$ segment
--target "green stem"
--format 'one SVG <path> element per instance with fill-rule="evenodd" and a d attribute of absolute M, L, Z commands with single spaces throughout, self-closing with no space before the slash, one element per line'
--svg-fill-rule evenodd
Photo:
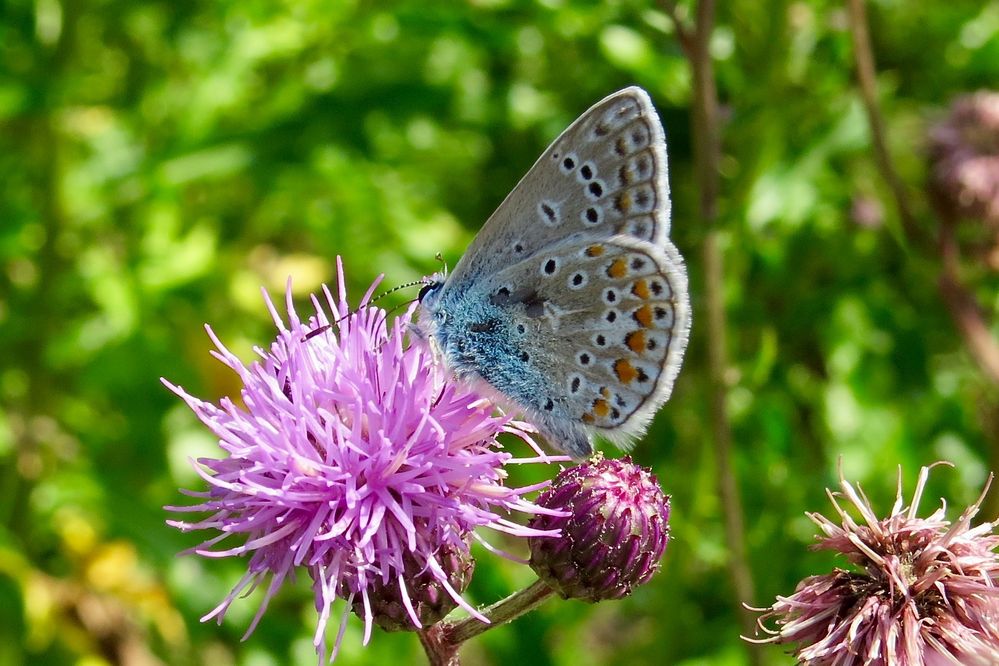
<path fill-rule="evenodd" d="M 457 651 L 464 642 L 486 631 L 503 625 L 532 610 L 537 607 L 553 594 L 553 590 L 539 579 L 526 588 L 481 610 L 481 614 L 488 619 L 488 624 L 472 617 L 453 622 L 441 622 L 425 630 L 418 632 L 423 646 L 431 666 L 459 666 L 461 661 Z"/>
<path fill-rule="evenodd" d="M 503 625 L 532 610 L 542 603 L 553 594 L 553 590 L 546 584 L 539 579 L 526 588 L 482 610 L 482 614 L 491 622 L 486 624 L 475 618 L 468 618 L 452 623 L 444 623 L 444 632 L 451 643 L 458 645 L 477 635 L 495 627 Z"/>

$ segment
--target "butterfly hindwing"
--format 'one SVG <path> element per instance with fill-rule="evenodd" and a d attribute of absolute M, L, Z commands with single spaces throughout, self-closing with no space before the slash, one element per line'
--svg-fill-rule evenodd
<path fill-rule="evenodd" d="M 686 275 L 680 255 L 667 239 L 663 247 L 625 236 L 606 238 L 582 237 L 570 239 L 494 275 L 487 281 L 491 289 L 485 297 L 503 309 L 502 317 L 514 323 L 513 334 L 523 330 L 514 343 L 548 381 L 544 397 L 523 405 L 536 411 L 571 420 L 622 445 L 641 432 L 658 407 L 669 397 L 686 345 L 690 319 Z"/>

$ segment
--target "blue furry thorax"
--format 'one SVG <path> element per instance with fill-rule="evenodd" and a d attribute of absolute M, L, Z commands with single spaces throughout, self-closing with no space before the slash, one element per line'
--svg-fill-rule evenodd
<path fill-rule="evenodd" d="M 441 281 L 426 285 L 421 293 L 421 304 L 429 321 L 423 330 L 433 338 L 447 365 L 458 378 L 481 378 L 522 406 L 536 408 L 537 397 L 544 393 L 545 380 L 536 364 L 523 357 L 523 341 L 530 332 L 512 320 L 510 309 L 491 303 L 486 294 L 474 289 L 457 289 L 451 284 L 446 289 Z"/>

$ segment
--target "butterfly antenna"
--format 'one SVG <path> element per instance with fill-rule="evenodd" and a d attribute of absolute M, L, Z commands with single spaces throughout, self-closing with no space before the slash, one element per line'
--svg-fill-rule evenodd
<path fill-rule="evenodd" d="M 304 342 L 337 326 L 342 322 L 360 312 L 362 307 L 375 302 L 386 296 L 399 290 L 412 287 L 418 285 L 424 284 L 424 280 L 418 280 L 396 286 L 379 294 L 357 308 L 349 312 L 335 321 L 312 330 L 307 333 L 301 340 Z M 386 316 L 399 309 L 413 302 L 410 300 L 395 306 L 386 312 Z"/>
<path fill-rule="evenodd" d="M 384 297 L 402 289 L 424 284 L 425 280 L 421 279 L 396 286 L 381 293 L 368 301 L 368 303 L 373 303 Z M 395 310 L 396 308 L 391 309 Z"/>
<path fill-rule="evenodd" d="M 413 303 L 415 299 L 413 300 L 405 301 L 394 306 L 385 312 L 386 318 L 390 314 L 403 308 L 408 306 Z"/>
<path fill-rule="evenodd" d="M 301 342 L 305 342 L 317 336 L 338 325 L 345 317 L 332 323 L 321 326 L 310 331 L 302 337 Z"/>
<path fill-rule="evenodd" d="M 395 306 L 384 312 L 383 317 L 383 321 L 388 319 L 389 315 L 390 315 L 394 312 L 410 305 L 415 301 L 411 300 L 410 301 L 406 301 Z M 384 340 L 376 347 L 376 351 L 380 351 L 383 346 L 390 340 Z"/>

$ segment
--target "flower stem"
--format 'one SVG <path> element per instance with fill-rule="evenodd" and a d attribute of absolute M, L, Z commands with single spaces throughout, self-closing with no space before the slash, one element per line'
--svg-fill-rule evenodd
<path fill-rule="evenodd" d="M 999 346 L 989 329 L 981 306 L 969 289 L 963 284 L 959 275 L 959 252 L 954 233 L 954 222 L 943 218 L 940 227 L 939 246 L 942 268 L 939 284 L 939 290 L 944 301 L 958 330 L 963 337 L 972 359 L 976 361 L 983 376 L 995 386 L 999 386 Z"/>
<path fill-rule="evenodd" d="M 426 630 L 418 632 L 421 641 L 431 666 L 459 666 L 461 661 L 457 651 L 464 642 L 486 631 L 503 625 L 532 610 L 545 601 L 554 592 L 550 587 L 539 579 L 524 589 L 481 610 L 482 615 L 489 619 L 489 623 L 484 623 L 475 618 L 467 618 L 454 622 L 440 622 Z"/>
<path fill-rule="evenodd" d="M 961 281 L 959 275 L 960 261 L 958 247 L 952 231 L 955 222 L 931 192 L 931 201 L 937 214 L 940 231 L 937 248 L 942 268 L 939 284 L 940 294 L 973 359 L 984 377 L 994 385 L 999 387 L 999 345 L 991 334 L 981 306 L 973 294 Z M 888 149 L 885 125 L 877 97 L 875 64 L 864 0 L 846 0 L 858 81 L 867 114 L 877 166 L 892 193 L 908 242 L 925 249 L 929 244 L 917 223 L 910 205 L 910 198 Z"/>
<path fill-rule="evenodd" d="M 850 31 L 853 44 L 857 78 L 868 121 L 877 166 L 893 197 L 906 238 L 911 243 L 923 248 L 927 247 L 928 243 L 924 233 L 918 225 L 910 204 L 910 198 L 895 166 L 888 147 L 887 131 L 878 100 L 875 62 L 870 37 L 864 0 L 847 0 L 846 4 Z"/>
<path fill-rule="evenodd" d="M 497 602 L 486 608 L 481 610 L 482 614 L 490 620 L 490 624 L 486 624 L 474 618 L 468 618 L 452 623 L 442 623 L 445 635 L 450 643 L 459 645 L 471 638 L 488 630 L 507 623 L 532 610 L 545 601 L 555 591 L 539 579 L 526 588 L 517 592 L 502 600 Z"/>
<path fill-rule="evenodd" d="M 426 629 L 417 631 L 419 637 L 428 659 L 429 666 L 460 666 L 460 659 L 457 645 L 449 645 L 444 642 L 443 623 L 438 623 Z"/>
<path fill-rule="evenodd" d="M 724 507 L 725 531 L 730 553 L 727 564 L 736 597 L 735 609 L 746 633 L 753 631 L 756 621 L 743 605 L 754 601 L 755 585 L 747 554 L 741 497 L 733 462 L 732 430 L 727 406 L 731 375 L 727 349 L 727 321 L 724 298 L 725 262 L 722 232 L 719 226 L 721 131 L 717 85 L 710 49 L 710 41 L 715 23 L 715 0 L 697 0 L 694 23 L 689 26 L 681 17 L 674 1 L 661 0 L 673 20 L 692 73 L 693 85 L 693 127 L 695 179 L 700 196 L 699 216 L 707 230 L 703 247 L 707 342 L 714 449 L 720 497 Z M 747 654 L 751 664 L 759 664 L 762 660 L 760 650 L 751 646 Z"/>

